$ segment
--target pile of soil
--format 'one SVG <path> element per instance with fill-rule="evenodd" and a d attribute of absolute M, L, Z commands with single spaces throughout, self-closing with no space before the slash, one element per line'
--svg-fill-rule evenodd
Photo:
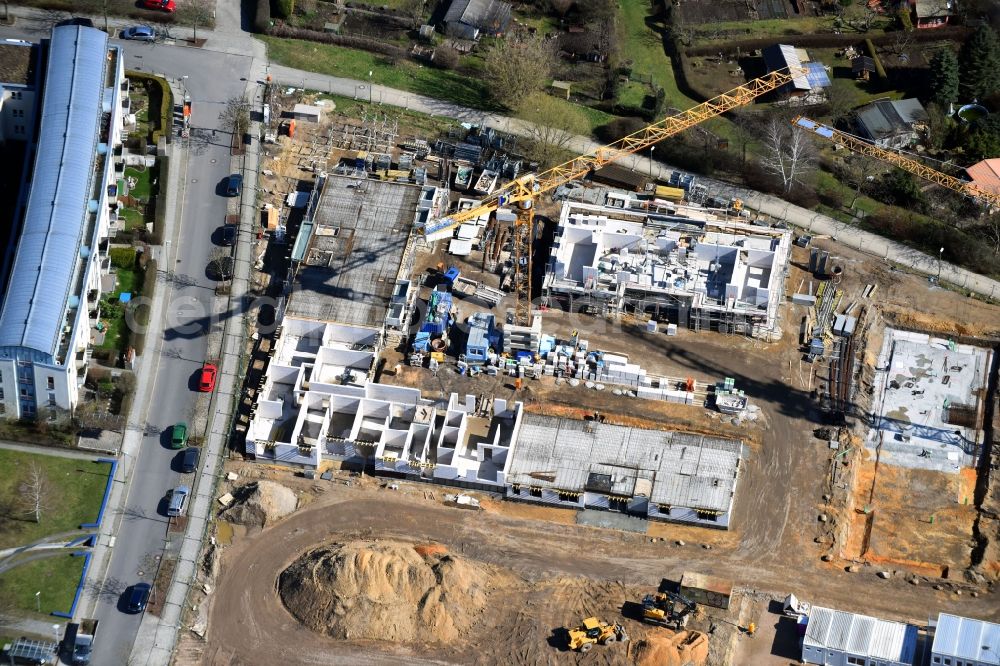
<path fill-rule="evenodd" d="M 374 542 L 355 541 L 322 545 L 303 554 L 280 575 L 279 592 L 286 608 L 308 628 L 338 639 L 367 639 L 405 643 L 451 642 L 466 634 L 485 607 L 492 589 L 506 580 L 508 575 L 482 564 L 449 554 L 442 548 L 428 548 L 399 542 L 383 541 Z"/>
<path fill-rule="evenodd" d="M 233 490 L 234 502 L 224 511 L 224 518 L 231 522 L 247 526 L 263 527 L 279 520 L 295 511 L 298 503 L 295 493 L 283 485 L 268 480 L 261 480 L 238 487 Z"/>
<path fill-rule="evenodd" d="M 676 633 L 668 630 L 664 630 L 651 633 L 641 640 L 635 641 L 632 654 L 634 663 L 639 666 L 704 666 L 708 656 L 708 636 L 699 632 L 682 631 Z"/>

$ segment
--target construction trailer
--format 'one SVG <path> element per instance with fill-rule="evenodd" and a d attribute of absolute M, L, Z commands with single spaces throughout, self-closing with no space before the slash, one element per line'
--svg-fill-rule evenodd
<path fill-rule="evenodd" d="M 877 664 L 887 666 L 914 666 L 918 630 L 915 626 L 827 608 L 813 606 L 809 613 L 802 645 L 802 662 L 826 666 L 849 666 L 857 664 Z"/>

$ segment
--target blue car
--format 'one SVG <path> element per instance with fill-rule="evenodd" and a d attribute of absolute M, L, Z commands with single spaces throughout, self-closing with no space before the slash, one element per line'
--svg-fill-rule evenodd
<path fill-rule="evenodd" d="M 145 41 L 150 42 L 155 41 L 156 35 L 155 31 L 151 26 L 141 25 L 125 28 L 121 34 L 121 38 L 126 40 L 141 41 Z"/>

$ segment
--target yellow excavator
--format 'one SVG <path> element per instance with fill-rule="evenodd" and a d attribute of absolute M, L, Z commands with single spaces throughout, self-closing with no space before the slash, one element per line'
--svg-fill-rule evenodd
<path fill-rule="evenodd" d="M 584 653 L 588 652 L 595 644 L 608 645 L 618 642 L 628 642 L 629 636 L 622 624 L 608 624 L 594 617 L 585 618 L 579 627 L 569 630 L 569 648 Z"/>
<path fill-rule="evenodd" d="M 643 622 L 659 625 L 678 631 L 682 629 L 687 625 L 688 617 L 697 607 L 696 603 L 678 593 L 665 591 L 647 595 L 643 598 Z"/>

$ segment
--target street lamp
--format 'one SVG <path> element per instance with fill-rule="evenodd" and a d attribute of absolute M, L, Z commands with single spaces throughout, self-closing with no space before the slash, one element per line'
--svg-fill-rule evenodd
<path fill-rule="evenodd" d="M 36 602 L 36 607 L 37 611 L 40 615 L 41 612 L 40 607 L 40 596 L 41 592 L 37 591 L 35 594 Z"/>
<path fill-rule="evenodd" d="M 937 276 L 939 282 L 940 280 L 942 267 L 943 253 L 945 248 L 941 247 L 939 251 L 938 273 Z"/>
<path fill-rule="evenodd" d="M 658 178 L 659 174 L 659 170 L 656 165 L 654 156 L 655 146 L 651 145 L 650 148 L 650 159 L 652 168 L 656 169 L 656 174 L 655 172 L 654 178 Z"/>
<path fill-rule="evenodd" d="M 372 103 L 372 84 L 373 70 L 370 70 L 369 73 L 369 102 Z"/>

